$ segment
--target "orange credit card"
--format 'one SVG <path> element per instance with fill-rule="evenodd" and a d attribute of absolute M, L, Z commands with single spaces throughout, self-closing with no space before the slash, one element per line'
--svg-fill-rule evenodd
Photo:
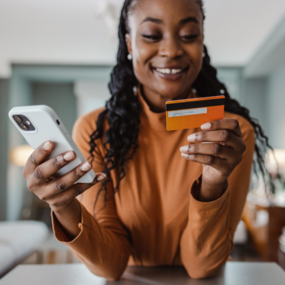
<path fill-rule="evenodd" d="M 203 124 L 215 120 L 219 120 L 224 118 L 224 114 L 225 96 L 220 96 L 206 97 L 181 100 L 177 100 L 171 101 L 166 102 L 166 113 L 167 131 L 179 130 L 184 129 L 199 128 Z"/>

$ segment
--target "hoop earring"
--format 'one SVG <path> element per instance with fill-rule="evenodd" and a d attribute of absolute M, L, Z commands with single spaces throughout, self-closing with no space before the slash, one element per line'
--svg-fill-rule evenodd
<path fill-rule="evenodd" d="M 129 59 L 127 60 L 132 60 L 132 55 L 130 54 L 128 54 L 127 58 Z"/>

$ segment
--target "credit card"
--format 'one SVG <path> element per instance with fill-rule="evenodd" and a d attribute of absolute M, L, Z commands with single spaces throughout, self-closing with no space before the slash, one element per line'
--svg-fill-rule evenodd
<path fill-rule="evenodd" d="M 224 118 L 224 114 L 225 96 L 220 95 L 220 96 L 207 97 L 187 99 L 183 100 L 178 100 L 170 101 L 166 102 L 166 113 L 167 131 L 179 130 L 184 129 L 199 128 L 203 124 L 215 120 L 219 120 Z"/>

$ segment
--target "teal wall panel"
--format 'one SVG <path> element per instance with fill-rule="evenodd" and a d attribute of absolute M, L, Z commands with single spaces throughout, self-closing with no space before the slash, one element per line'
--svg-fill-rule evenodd
<path fill-rule="evenodd" d="M 35 82 L 37 83 L 32 83 L 32 101 L 33 105 L 40 105 L 42 104 L 47 105 L 54 109 L 57 114 L 69 132 L 71 133 L 74 124 L 77 118 L 77 99 L 74 94 L 73 89 L 73 83 L 50 83 L 44 82 L 46 83 Z"/>
<path fill-rule="evenodd" d="M 272 144 L 274 148 L 278 148 L 285 149 L 285 65 L 277 70 L 269 77 L 267 102 L 266 100 L 268 111 L 268 126 L 269 134 Z"/>
<path fill-rule="evenodd" d="M 6 220 L 7 214 L 6 212 L 7 208 L 7 181 L 8 159 L 8 120 L 9 100 L 8 102 L 9 96 L 9 80 L 5 79 L 0 79 L 0 179 L 1 183 L 0 188 L 0 221 Z"/>

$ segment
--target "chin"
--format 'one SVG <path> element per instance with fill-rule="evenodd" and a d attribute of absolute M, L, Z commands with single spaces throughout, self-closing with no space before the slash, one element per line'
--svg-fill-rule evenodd
<path fill-rule="evenodd" d="M 174 86 L 172 87 L 168 85 L 163 85 L 165 86 L 159 86 L 156 90 L 156 92 L 166 99 L 169 100 L 174 100 L 177 98 L 181 97 L 182 94 L 187 94 L 185 93 L 191 92 L 186 90 L 191 90 L 191 87 L 187 88 L 189 89 L 184 89 L 178 88 Z"/>

